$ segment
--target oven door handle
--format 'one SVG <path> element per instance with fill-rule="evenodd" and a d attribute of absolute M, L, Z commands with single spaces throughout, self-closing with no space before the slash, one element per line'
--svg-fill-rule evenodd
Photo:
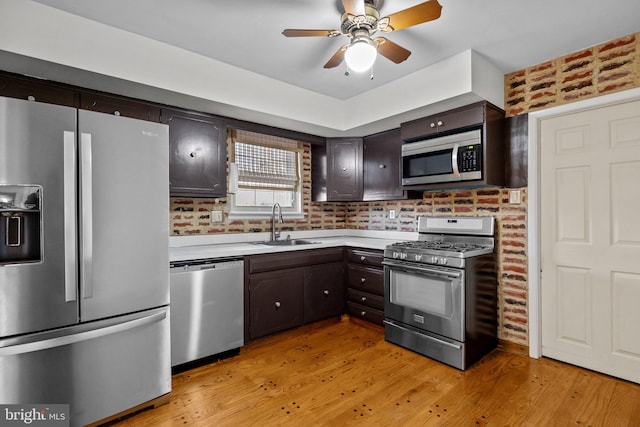
<path fill-rule="evenodd" d="M 398 269 L 402 270 L 406 272 L 419 272 L 426 273 L 434 275 L 441 276 L 456 278 L 460 278 L 462 276 L 462 272 L 458 271 L 454 271 L 442 270 L 437 268 L 433 268 L 425 267 L 417 265 L 410 265 L 387 261 L 383 261 L 382 264 L 391 268 Z"/>
<path fill-rule="evenodd" d="M 409 333 L 425 338 L 425 337 L 442 345 L 450 347 L 459 350 L 462 348 L 461 345 L 457 345 L 440 339 L 434 337 L 430 335 L 425 335 L 409 329 L 399 325 L 397 323 L 386 320 L 383 320 L 383 323 L 392 327 L 394 327 Z"/>

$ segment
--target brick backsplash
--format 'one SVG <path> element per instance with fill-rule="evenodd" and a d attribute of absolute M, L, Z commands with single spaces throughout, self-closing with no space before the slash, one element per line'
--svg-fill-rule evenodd
<path fill-rule="evenodd" d="M 528 345 L 528 306 L 527 237 L 527 188 L 521 188 L 521 203 L 516 205 L 509 204 L 509 189 L 495 188 L 426 192 L 421 199 L 397 201 L 342 203 L 316 203 L 311 201 L 310 146 L 306 144 L 303 162 L 303 207 L 306 214 L 304 220 L 286 220 L 282 230 L 344 229 L 387 230 L 415 232 L 418 215 L 446 216 L 451 215 L 490 215 L 495 217 L 497 222 L 496 240 L 499 272 L 499 335 L 501 339 L 524 345 Z M 634 33 L 505 75 L 505 109 L 508 117 L 640 86 L 640 33 Z M 209 211 L 213 209 L 227 211 L 227 199 L 205 199 L 171 198 L 171 234 L 178 235 L 260 232 L 270 231 L 270 220 L 226 220 L 219 224 L 210 224 Z M 389 219 L 388 212 L 393 208 L 397 214 L 396 219 Z"/>
<path fill-rule="evenodd" d="M 512 116 L 628 89 L 640 87 L 640 33 L 635 33 L 556 58 L 506 75 L 504 80 L 505 108 L 507 116 Z"/>

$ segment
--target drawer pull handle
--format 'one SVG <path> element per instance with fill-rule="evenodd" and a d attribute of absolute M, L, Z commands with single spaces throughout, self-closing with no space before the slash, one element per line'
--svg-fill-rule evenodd
<path fill-rule="evenodd" d="M 361 296 L 361 301 L 364 302 L 368 299 L 367 298 L 363 296 L 362 298 Z"/>
<path fill-rule="evenodd" d="M 361 277 L 361 283 L 365 283 L 366 279 L 363 277 Z"/>
<path fill-rule="evenodd" d="M 365 260 L 366 262 L 366 257 L 365 256 L 361 256 L 360 259 L 360 260 L 364 262 Z"/>
<path fill-rule="evenodd" d="M 329 290 L 324 290 L 323 293 L 326 297 L 327 296 L 330 294 Z"/>
<path fill-rule="evenodd" d="M 362 317 L 366 316 L 366 311 L 361 311 L 361 313 L 360 313 Z"/>
<path fill-rule="evenodd" d="M 280 308 L 281 304 L 280 302 L 276 301 L 275 304 L 276 309 Z"/>

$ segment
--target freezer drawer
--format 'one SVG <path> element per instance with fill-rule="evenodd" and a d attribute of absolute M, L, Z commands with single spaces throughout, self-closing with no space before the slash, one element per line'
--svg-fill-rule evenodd
<path fill-rule="evenodd" d="M 210 260 L 206 261 L 173 264 L 170 273 L 170 287 L 172 318 L 171 325 L 171 365 L 176 366 L 202 358 L 238 348 L 244 344 L 244 313 L 243 260 L 230 260 L 222 261 Z"/>
<path fill-rule="evenodd" d="M 171 386 L 169 329 L 169 309 L 166 307 L 103 321 L 0 341 L 0 403 L 19 403 L 70 404 L 71 426 L 82 426 L 108 417 L 144 403 L 170 392 Z"/>

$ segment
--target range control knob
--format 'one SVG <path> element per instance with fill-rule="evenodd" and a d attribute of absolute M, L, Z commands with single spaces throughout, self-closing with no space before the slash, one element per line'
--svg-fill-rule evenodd
<path fill-rule="evenodd" d="M 418 262 L 422 261 L 423 257 L 421 254 L 415 254 L 415 261 Z"/>
<path fill-rule="evenodd" d="M 400 258 L 404 260 L 405 259 L 407 258 L 407 253 L 404 252 L 400 254 Z"/>
<path fill-rule="evenodd" d="M 430 263 L 437 264 L 438 262 L 438 257 L 436 256 L 432 256 L 430 259 Z"/>

